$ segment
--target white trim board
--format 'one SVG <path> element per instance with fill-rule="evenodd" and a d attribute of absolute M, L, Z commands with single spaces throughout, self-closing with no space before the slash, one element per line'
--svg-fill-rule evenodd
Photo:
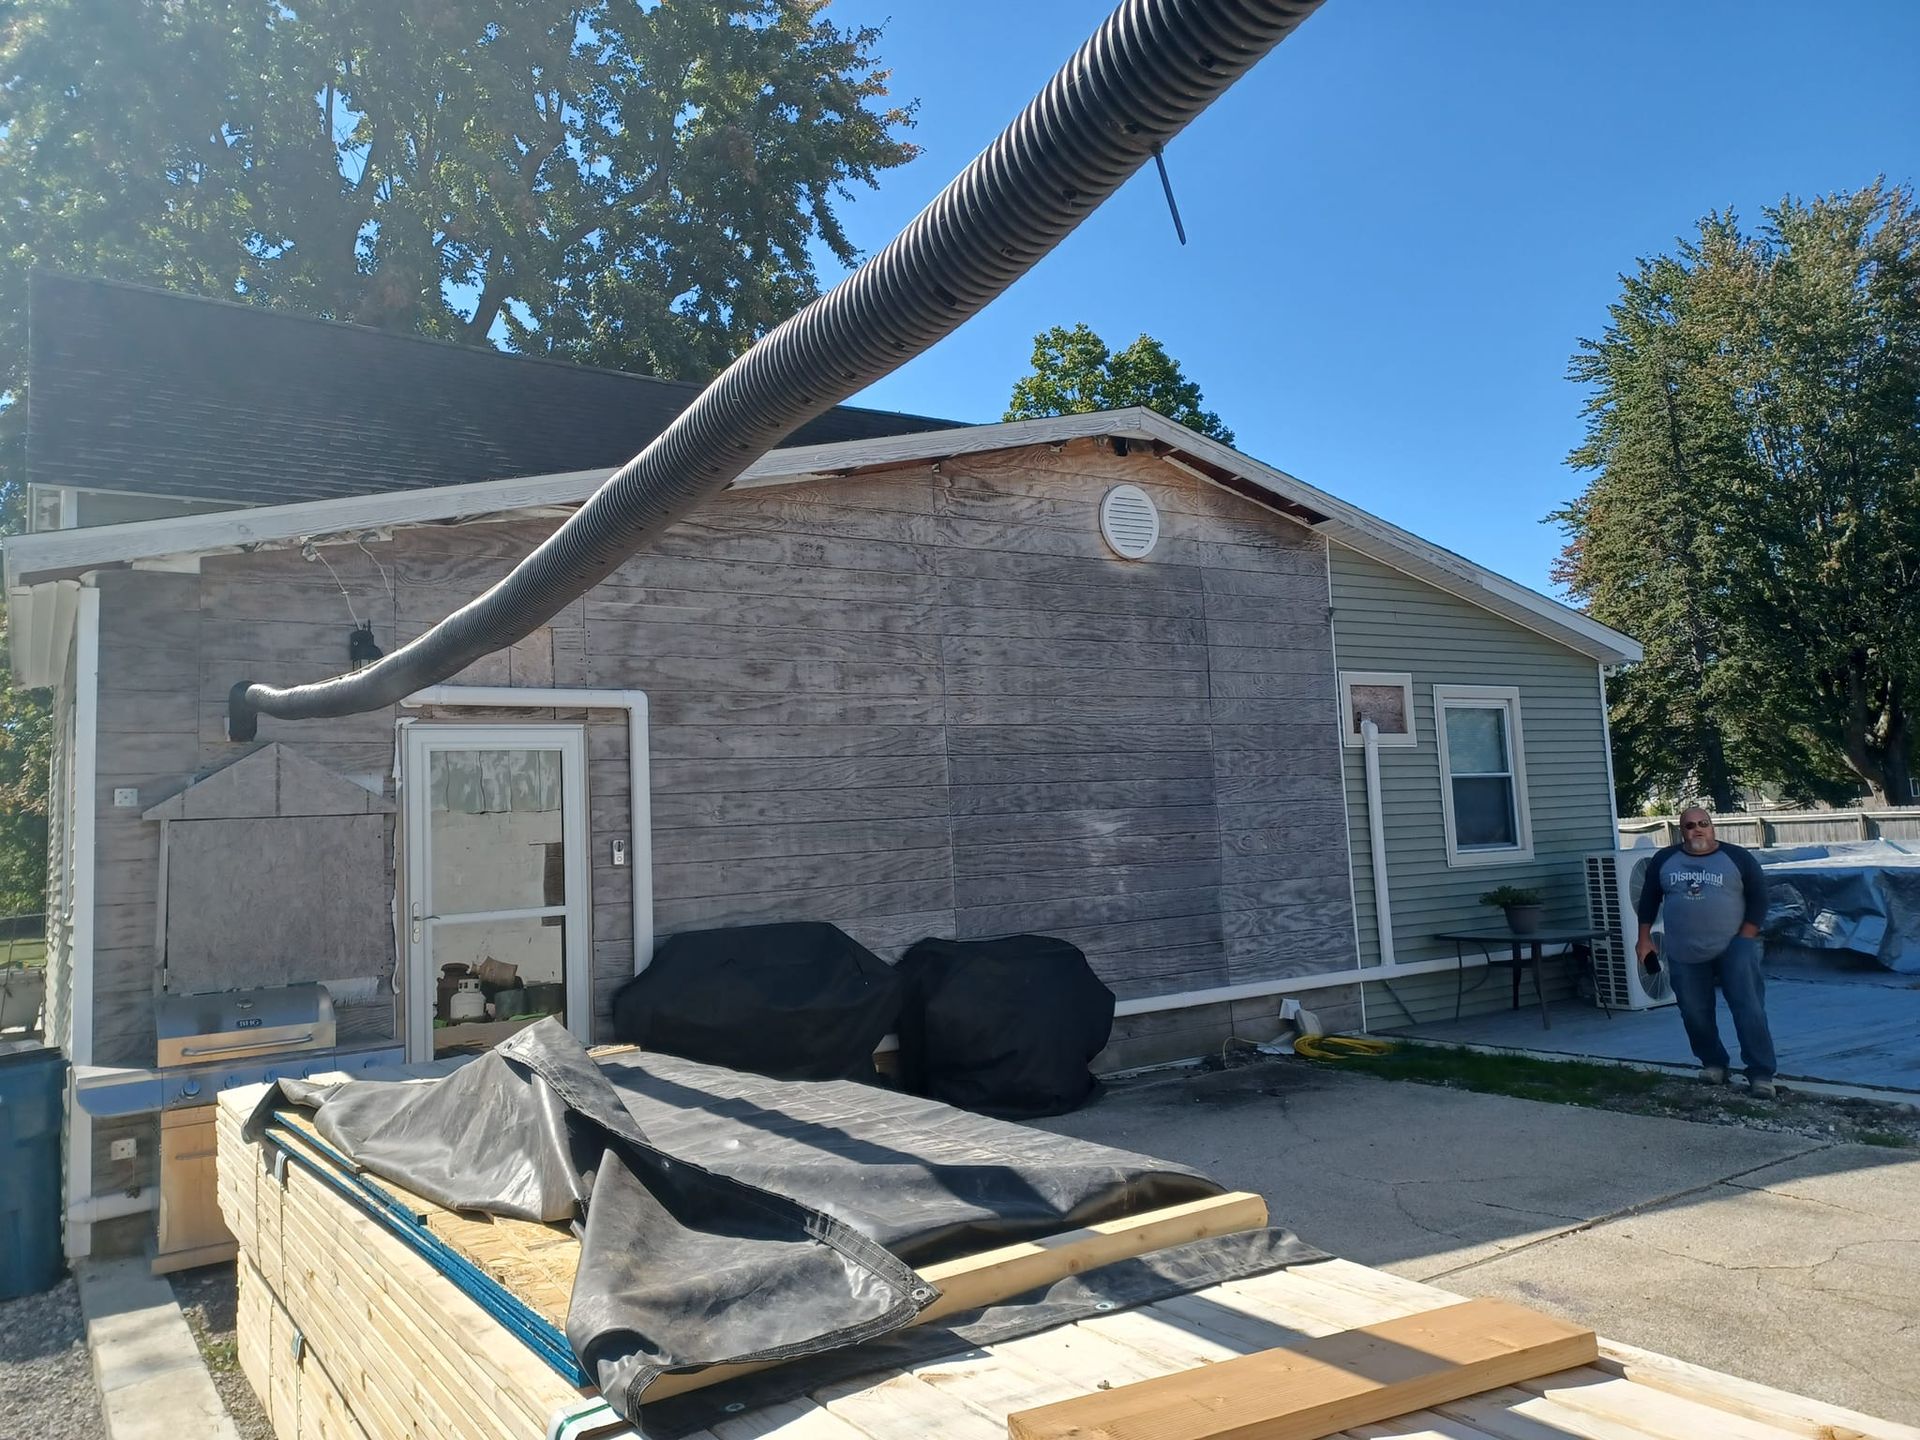
<path fill-rule="evenodd" d="M 1300 523 L 1404 573 L 1609 665 L 1638 661 L 1640 644 L 1573 609 L 1462 558 L 1249 456 L 1140 407 L 771 451 L 733 483 L 739 489 L 833 478 L 861 471 L 1029 446 L 1101 437 L 1145 444 L 1166 461 L 1257 504 L 1248 488 L 1269 496 Z M 467 520 L 580 503 L 611 473 L 597 470 L 465 484 L 16 537 L 5 545 L 5 566 L 10 591 L 34 576 L 71 574 L 102 566 L 330 537 L 356 538 L 367 530 Z"/>
<path fill-rule="evenodd" d="M 1198 990 L 1117 1000 L 1114 1015 L 1121 1017 L 1155 1013 L 1230 1002 L 1300 994 L 1316 990 L 1408 978 L 1486 966 L 1485 956 L 1469 955 L 1463 959 L 1450 958 L 1367 966 L 1354 969 L 1244 983 Z"/>

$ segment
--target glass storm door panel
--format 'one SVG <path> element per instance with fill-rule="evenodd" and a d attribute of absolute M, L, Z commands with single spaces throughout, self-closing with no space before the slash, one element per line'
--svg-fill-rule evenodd
<path fill-rule="evenodd" d="M 403 922 L 408 958 L 408 1054 L 416 1060 L 479 1052 L 545 1015 L 558 1015 L 582 1040 L 588 1039 L 590 927 L 584 745 L 579 726 L 474 726 L 418 724 L 408 727 L 405 742 L 407 885 Z"/>

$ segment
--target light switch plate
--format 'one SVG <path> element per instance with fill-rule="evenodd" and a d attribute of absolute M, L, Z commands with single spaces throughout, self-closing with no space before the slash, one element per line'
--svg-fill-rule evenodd
<path fill-rule="evenodd" d="M 139 792 L 137 788 L 131 787 L 116 787 L 113 792 L 113 803 L 116 808 L 136 808 L 139 803 Z"/>

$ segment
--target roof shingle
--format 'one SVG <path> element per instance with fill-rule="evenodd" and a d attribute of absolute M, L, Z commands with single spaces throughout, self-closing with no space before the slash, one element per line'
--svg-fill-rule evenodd
<path fill-rule="evenodd" d="M 616 467 L 644 448 L 702 389 L 699 385 L 451 344 L 117 282 L 36 273 L 30 287 L 27 476 L 33 483 L 243 504 L 278 504 L 504 478 Z M 955 427 L 962 422 L 840 406 L 798 430 L 788 444 L 821 444 Z"/>

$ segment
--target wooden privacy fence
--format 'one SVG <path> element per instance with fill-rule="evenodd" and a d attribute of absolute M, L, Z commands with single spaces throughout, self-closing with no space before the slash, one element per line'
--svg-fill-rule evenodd
<path fill-rule="evenodd" d="M 1920 807 L 1905 808 L 1715 814 L 1715 828 L 1720 839 L 1754 848 L 1872 840 L 1920 841 Z M 1675 843 L 1680 839 L 1678 816 L 1622 817 L 1617 828 L 1622 846 L 1631 847 L 1651 834 L 1659 845 Z"/>

